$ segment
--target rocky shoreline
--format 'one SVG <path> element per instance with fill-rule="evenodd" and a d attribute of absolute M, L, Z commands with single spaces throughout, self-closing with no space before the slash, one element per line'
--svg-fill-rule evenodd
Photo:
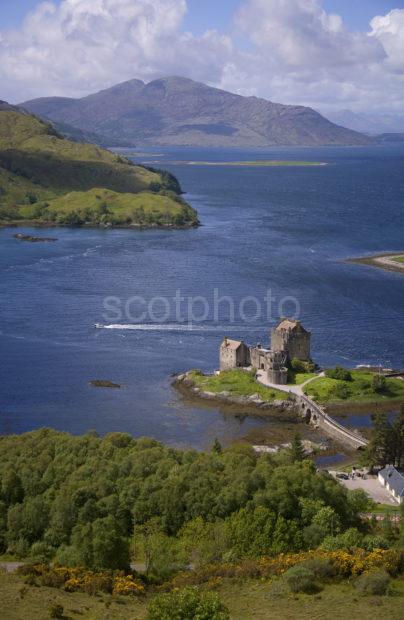
<path fill-rule="evenodd" d="M 188 372 L 175 375 L 171 384 L 189 399 L 202 400 L 206 404 L 214 404 L 232 406 L 241 406 L 252 414 L 261 415 L 268 413 L 289 413 L 300 417 L 300 413 L 293 398 L 288 399 L 285 393 L 285 400 L 264 401 L 258 394 L 253 394 L 249 396 L 241 396 L 233 395 L 226 391 L 220 392 L 209 392 L 198 387 L 190 376 Z M 375 413 L 379 411 L 390 412 L 399 410 L 403 401 L 393 400 L 382 402 L 332 402 L 321 405 L 327 413 L 331 415 L 358 414 L 364 414 Z"/>
<path fill-rule="evenodd" d="M 88 228 L 105 230 L 114 229 L 141 230 L 159 229 L 160 230 L 186 230 L 196 228 L 202 225 L 199 220 L 180 225 L 168 224 L 161 225 L 155 224 L 141 224 L 133 223 L 125 225 L 101 224 L 97 225 L 93 224 L 84 224 L 73 226 L 49 221 L 27 220 L 16 220 L 4 221 L 0 221 L 0 228 L 16 228 L 21 227 L 44 228 Z"/>
<path fill-rule="evenodd" d="M 233 395 L 225 391 L 217 393 L 203 390 L 196 386 L 194 381 L 190 377 L 188 372 L 175 375 L 172 385 L 178 389 L 186 396 L 222 404 L 235 405 L 241 405 L 252 409 L 257 413 L 280 412 L 297 413 L 294 400 L 286 398 L 282 400 L 265 401 L 257 394 L 253 394 L 249 396 L 241 396 Z"/>
<path fill-rule="evenodd" d="M 16 239 L 22 241 L 34 243 L 39 242 L 54 242 L 58 240 L 57 238 L 49 237 L 39 237 L 30 235 L 26 235 L 21 233 L 18 233 L 14 235 L 15 240 Z"/>

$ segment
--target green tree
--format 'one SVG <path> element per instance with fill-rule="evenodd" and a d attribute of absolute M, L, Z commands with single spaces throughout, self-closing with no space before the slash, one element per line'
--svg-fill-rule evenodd
<path fill-rule="evenodd" d="M 129 542 L 122 534 L 112 516 L 97 519 L 92 523 L 87 523 L 82 526 L 78 524 L 74 529 L 72 535 L 72 557 L 79 559 L 79 564 L 92 569 L 126 569 L 129 565 Z"/>
<path fill-rule="evenodd" d="M 398 469 L 404 468 L 404 404 L 402 404 L 399 412 L 394 420 L 392 424 L 392 441 L 391 439 L 392 446 L 393 458 L 393 462 Z"/>
<path fill-rule="evenodd" d="M 146 572 L 160 579 L 166 579 L 172 574 L 185 568 L 186 564 L 186 558 L 184 550 L 177 539 L 169 536 L 164 532 L 158 519 L 154 518 L 137 530 L 135 543 L 137 548 L 141 553 L 146 565 Z"/>
<path fill-rule="evenodd" d="M 0 501 L 0 554 L 5 552 L 7 547 L 7 506 L 4 501 Z"/>
<path fill-rule="evenodd" d="M 21 502 L 24 496 L 24 492 L 21 480 L 17 473 L 13 468 L 9 467 L 4 472 L 2 476 L 2 496 L 7 505 L 18 503 Z"/>
<path fill-rule="evenodd" d="M 155 596 L 150 603 L 148 609 L 148 620 L 230 620 L 229 609 L 221 602 L 217 594 L 209 592 L 200 592 L 195 588 L 185 588 L 185 589 Z"/>
<path fill-rule="evenodd" d="M 223 558 L 230 550 L 231 542 L 228 538 L 228 528 L 225 522 L 220 520 L 210 523 L 205 521 L 200 517 L 187 522 L 183 527 L 178 535 L 185 552 L 188 561 L 198 567 L 216 562 L 220 562 Z"/>
<path fill-rule="evenodd" d="M 312 523 L 318 526 L 323 532 L 325 536 L 328 535 L 334 536 L 334 535 L 339 533 L 341 526 L 340 518 L 333 508 L 329 506 L 323 506 L 313 518 Z"/>
<path fill-rule="evenodd" d="M 351 372 L 347 369 L 341 366 L 337 366 L 334 368 L 326 369 L 325 372 L 326 377 L 342 381 L 352 381 L 352 376 Z"/>
<path fill-rule="evenodd" d="M 299 461 L 303 461 L 305 458 L 305 450 L 301 439 L 301 435 L 297 432 L 296 432 L 293 437 L 291 445 L 290 452 L 292 462 Z"/>
<path fill-rule="evenodd" d="M 398 543 L 400 548 L 404 548 L 404 503 L 403 501 L 400 505 L 400 518 L 399 535 L 399 539 Z"/>
<path fill-rule="evenodd" d="M 220 442 L 217 437 L 216 437 L 212 446 L 212 452 L 217 454 L 221 454 L 223 450 Z"/>
<path fill-rule="evenodd" d="M 364 452 L 364 461 L 371 466 L 378 465 L 384 466 L 391 462 L 391 458 L 393 458 L 392 449 L 392 432 L 390 424 L 385 413 L 380 412 L 372 416 L 373 425 L 370 440 Z"/>
<path fill-rule="evenodd" d="M 273 542 L 273 537 L 277 522 L 277 518 L 275 513 L 267 508 L 260 506 L 253 510 L 249 510 L 244 508 L 230 516 L 225 522 L 226 526 L 227 536 L 232 554 L 232 558 L 253 557 L 259 557 L 271 553 Z"/>
<path fill-rule="evenodd" d="M 332 389 L 332 393 L 335 397 L 339 399 L 345 400 L 350 397 L 351 391 L 347 383 L 339 381 L 340 382 L 336 383 Z"/>

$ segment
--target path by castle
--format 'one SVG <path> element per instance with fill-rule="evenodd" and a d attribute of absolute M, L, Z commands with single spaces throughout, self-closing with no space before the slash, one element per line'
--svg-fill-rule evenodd
<path fill-rule="evenodd" d="M 294 396 L 301 412 L 314 426 L 323 430 L 334 438 L 357 449 L 363 448 L 367 445 L 368 441 L 359 434 L 348 429 L 339 423 L 326 413 L 324 409 L 304 393 L 304 387 L 309 383 L 319 377 L 325 376 L 325 374 L 321 373 L 299 385 L 283 385 L 271 383 L 268 379 L 267 374 L 264 370 L 257 370 L 256 380 L 267 387 L 282 391 Z"/>

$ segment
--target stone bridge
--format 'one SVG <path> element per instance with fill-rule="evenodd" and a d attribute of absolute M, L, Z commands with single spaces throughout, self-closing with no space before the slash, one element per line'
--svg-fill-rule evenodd
<path fill-rule="evenodd" d="M 344 443 L 356 449 L 362 449 L 368 444 L 367 440 L 359 434 L 352 431 L 340 424 L 325 412 L 323 408 L 303 394 L 299 395 L 295 393 L 294 396 L 300 413 L 307 423 L 311 424 L 316 428 L 320 429 L 342 443 Z"/>
<path fill-rule="evenodd" d="M 257 371 L 257 381 L 269 387 L 288 393 L 289 398 L 293 398 L 296 403 L 299 415 L 308 423 L 321 430 L 332 437 L 336 440 L 355 449 L 362 449 L 367 445 L 368 441 L 358 433 L 352 431 L 340 424 L 330 416 L 326 412 L 322 407 L 307 396 L 303 391 L 303 387 L 319 376 L 312 378 L 300 385 L 280 385 L 270 383 L 263 371 Z"/>

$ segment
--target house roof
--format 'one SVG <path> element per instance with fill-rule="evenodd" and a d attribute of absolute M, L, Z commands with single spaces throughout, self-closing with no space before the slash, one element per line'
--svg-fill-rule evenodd
<path fill-rule="evenodd" d="M 275 330 L 289 330 L 287 331 L 297 330 L 297 329 L 305 332 L 306 331 L 302 326 L 300 322 L 300 321 L 295 320 L 286 318 L 281 320 L 275 328 Z"/>
<path fill-rule="evenodd" d="M 222 341 L 222 346 L 224 346 L 230 349 L 231 350 L 237 350 L 243 343 L 244 345 L 243 341 L 235 340 L 227 338 L 224 338 L 223 343 Z"/>
<path fill-rule="evenodd" d="M 385 481 L 398 497 L 404 497 L 404 473 L 398 470 L 393 466 L 388 465 L 378 473 Z"/>

